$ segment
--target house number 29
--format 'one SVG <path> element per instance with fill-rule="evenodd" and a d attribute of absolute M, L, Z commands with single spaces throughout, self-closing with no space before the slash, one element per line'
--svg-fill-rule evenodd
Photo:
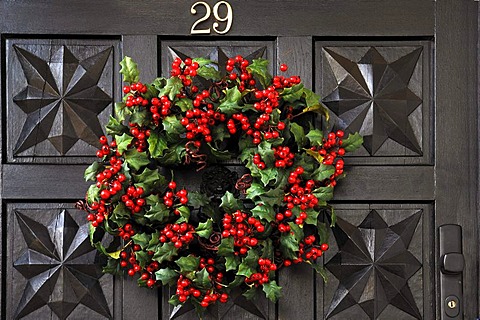
<path fill-rule="evenodd" d="M 213 7 L 213 14 L 216 21 L 212 25 L 214 31 L 219 34 L 226 34 L 230 30 L 232 23 L 233 17 L 233 13 L 231 5 L 225 1 L 218 1 Z M 211 7 L 207 3 L 202 1 L 198 1 L 192 5 L 191 10 L 192 16 L 197 14 L 196 6 L 204 6 L 206 10 L 205 15 L 195 21 L 191 28 L 191 34 L 211 34 L 211 28 L 200 29 L 197 27 L 200 23 L 209 19 L 211 15 L 212 11 Z M 226 7 L 226 13 L 224 16 L 220 16 L 219 9 L 222 5 Z M 219 29 L 219 22 L 226 22 L 225 28 L 223 30 Z"/>

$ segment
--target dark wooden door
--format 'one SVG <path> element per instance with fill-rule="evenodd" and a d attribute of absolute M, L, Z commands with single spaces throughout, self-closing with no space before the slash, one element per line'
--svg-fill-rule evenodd
<path fill-rule="evenodd" d="M 112 109 L 112 101 L 120 99 L 119 59 L 127 54 L 139 62 L 145 82 L 165 73 L 174 55 L 207 56 L 217 60 L 230 55 L 259 56 L 272 60 L 272 73 L 280 63 L 288 63 L 291 74 L 300 74 L 305 84 L 321 94 L 338 127 L 361 132 L 365 138 L 364 147 L 348 160 L 348 177 L 338 189 L 335 202 L 339 219 L 332 235 L 332 248 L 323 259 L 330 276 L 326 284 L 308 268 L 298 267 L 283 271 L 278 276 L 285 295 L 276 305 L 260 299 L 247 307 L 239 298 L 211 313 L 217 319 L 440 319 L 446 306 L 441 294 L 441 282 L 439 226 L 455 223 L 463 228 L 463 294 L 457 307 L 467 320 L 478 317 L 478 245 L 477 182 L 478 178 L 477 81 L 477 29 L 478 3 L 473 0 L 449 0 L 239 1 L 231 1 L 234 22 L 227 34 L 218 34 L 212 29 L 213 16 L 198 26 L 211 29 L 209 35 L 191 36 L 191 25 L 204 13 L 190 14 L 194 1 L 39 1 L 3 1 L 0 6 L 1 60 L 1 227 L 1 319 L 54 319 L 168 319 L 173 309 L 167 304 L 169 291 L 137 289 L 134 281 L 101 275 L 98 256 L 89 248 L 84 217 L 72 204 L 84 194 L 83 170 L 94 158 L 97 139 Z M 178 319 L 194 319 L 194 313 L 176 314 Z"/>

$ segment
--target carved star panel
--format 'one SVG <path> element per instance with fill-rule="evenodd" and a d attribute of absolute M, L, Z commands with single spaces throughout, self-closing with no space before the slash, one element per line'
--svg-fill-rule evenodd
<path fill-rule="evenodd" d="M 377 161 L 383 163 L 428 163 L 431 159 L 431 150 L 430 137 L 432 124 L 430 120 L 429 59 L 430 55 L 428 43 L 390 45 L 386 44 L 368 46 L 364 44 L 357 46 L 346 44 L 341 46 L 317 43 L 317 61 L 319 68 L 316 77 L 323 103 L 330 109 L 335 126 L 350 132 L 360 132 L 364 137 L 363 149 L 356 153 L 357 163 Z"/>
<path fill-rule="evenodd" d="M 104 134 L 103 124 L 111 113 L 114 94 L 114 85 L 118 79 L 116 73 L 118 42 L 109 40 L 99 43 L 91 41 L 55 40 L 50 41 L 9 39 L 7 43 L 7 72 L 8 76 L 7 87 L 7 121 L 8 161 L 23 161 L 48 162 L 53 156 L 58 163 L 58 158 L 70 158 L 67 162 L 75 162 L 71 158 L 90 157 L 99 146 L 98 137 Z"/>
<path fill-rule="evenodd" d="M 331 248 L 325 256 L 325 265 L 329 275 L 329 280 L 322 292 L 324 319 L 422 319 L 426 309 L 431 305 L 429 299 L 434 296 L 429 293 L 432 289 L 430 284 L 432 244 L 431 230 L 432 222 L 431 208 L 427 206 L 406 206 L 385 205 L 381 206 L 346 207 L 336 210 L 338 216 L 337 225 L 333 230 Z"/>
<path fill-rule="evenodd" d="M 6 315 L 11 319 L 113 319 L 113 277 L 102 273 L 102 258 L 90 244 L 88 233 L 88 225 L 84 218 L 84 214 L 68 205 L 28 204 L 16 204 L 9 207 L 10 224 L 7 247 L 9 253 L 7 291 L 8 306 Z"/>

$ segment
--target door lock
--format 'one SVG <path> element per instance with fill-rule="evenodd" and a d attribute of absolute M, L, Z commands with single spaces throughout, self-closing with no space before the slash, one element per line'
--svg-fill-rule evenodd
<path fill-rule="evenodd" d="M 452 295 L 452 296 L 447 297 L 447 298 L 445 301 L 446 306 L 445 311 L 446 315 L 451 318 L 454 318 L 458 316 L 460 311 L 458 298 Z"/>

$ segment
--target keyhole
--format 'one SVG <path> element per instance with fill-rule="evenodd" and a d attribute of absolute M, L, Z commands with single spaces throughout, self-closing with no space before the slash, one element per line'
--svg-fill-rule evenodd
<path fill-rule="evenodd" d="M 457 305 L 455 301 L 454 300 L 450 300 L 447 304 L 447 306 L 451 309 L 457 308 L 456 307 Z"/>

